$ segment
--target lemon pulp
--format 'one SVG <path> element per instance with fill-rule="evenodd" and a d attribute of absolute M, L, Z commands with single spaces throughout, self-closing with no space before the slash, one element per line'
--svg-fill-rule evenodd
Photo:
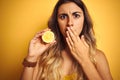
<path fill-rule="evenodd" d="M 46 31 L 42 36 L 42 38 L 43 42 L 48 43 L 50 43 L 54 41 L 55 37 L 54 38 L 54 33 L 51 31 Z"/>

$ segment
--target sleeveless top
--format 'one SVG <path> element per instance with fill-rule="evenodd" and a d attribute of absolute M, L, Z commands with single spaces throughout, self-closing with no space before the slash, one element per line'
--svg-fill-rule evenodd
<path fill-rule="evenodd" d="M 74 80 L 76 77 L 76 73 L 74 73 L 64 76 L 63 80 Z"/>
<path fill-rule="evenodd" d="M 63 77 L 63 80 L 74 80 L 76 77 L 77 73 L 73 73 L 68 75 L 67 75 Z M 90 56 L 90 59 L 93 64 L 96 65 L 96 59 L 92 56 Z"/>

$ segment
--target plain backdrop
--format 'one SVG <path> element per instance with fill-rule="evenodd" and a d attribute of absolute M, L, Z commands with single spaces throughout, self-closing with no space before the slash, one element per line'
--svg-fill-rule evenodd
<path fill-rule="evenodd" d="M 31 39 L 35 34 L 37 32 L 47 27 L 47 22 L 51 14 L 55 4 L 57 0 L 0 0 L 0 80 L 19 80 L 22 70 L 23 66 L 22 65 L 23 58 L 27 55 L 29 42 Z M 97 40 L 97 47 L 103 51 L 104 51 L 105 54 L 108 60 L 111 72 L 114 79 L 115 80 L 120 80 L 120 33 L 120 0 L 83 0 L 87 6 L 93 20 L 94 24 L 95 33 Z"/>

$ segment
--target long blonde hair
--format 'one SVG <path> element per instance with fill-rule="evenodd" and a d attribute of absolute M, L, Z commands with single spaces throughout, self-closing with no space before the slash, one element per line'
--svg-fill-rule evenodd
<path fill-rule="evenodd" d="M 96 52 L 94 52 L 96 48 L 96 41 L 94 37 L 94 34 L 92 21 L 87 9 L 84 3 L 80 0 L 59 0 L 56 5 L 53 11 L 53 13 L 48 23 L 49 28 L 53 31 L 56 37 L 56 39 L 57 43 L 48 49 L 44 54 L 40 56 L 39 65 L 39 72 L 38 74 L 39 80 L 62 80 L 62 74 L 61 70 L 62 62 L 62 58 L 61 51 L 66 47 L 64 38 L 63 37 L 60 31 L 57 20 L 57 14 L 59 7 L 63 4 L 67 2 L 73 2 L 79 6 L 83 11 L 84 15 L 84 22 L 83 29 L 80 35 L 78 36 L 84 35 L 85 37 L 86 42 L 87 42 L 90 47 L 90 54 L 94 54 Z M 82 72 L 81 64 L 80 66 L 76 60 L 75 59 L 75 63 L 74 64 L 77 75 L 77 76 L 76 80 L 86 80 L 86 76 L 85 75 L 83 70 Z"/>

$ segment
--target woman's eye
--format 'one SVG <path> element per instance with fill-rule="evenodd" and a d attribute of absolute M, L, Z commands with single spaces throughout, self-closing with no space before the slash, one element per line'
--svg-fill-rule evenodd
<path fill-rule="evenodd" d="M 78 14 L 74 14 L 74 18 L 79 18 L 81 16 Z"/>
<path fill-rule="evenodd" d="M 64 20 L 64 18 L 65 20 L 67 16 L 65 15 L 60 15 L 60 19 Z"/>

